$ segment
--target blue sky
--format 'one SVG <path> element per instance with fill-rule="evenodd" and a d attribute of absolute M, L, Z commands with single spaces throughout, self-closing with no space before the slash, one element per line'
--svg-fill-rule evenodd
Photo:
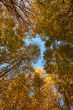
<path fill-rule="evenodd" d="M 43 68 L 44 66 L 45 60 L 44 62 L 43 54 L 44 56 L 45 47 L 44 43 L 45 43 L 38 35 L 37 37 L 29 39 L 30 38 L 25 39 L 25 41 L 26 45 L 30 45 L 30 43 L 33 44 L 37 44 L 39 46 L 40 50 L 40 54 L 39 58 L 36 63 L 34 63 L 32 64 L 34 68 L 35 66 L 36 68 L 39 67 Z"/>

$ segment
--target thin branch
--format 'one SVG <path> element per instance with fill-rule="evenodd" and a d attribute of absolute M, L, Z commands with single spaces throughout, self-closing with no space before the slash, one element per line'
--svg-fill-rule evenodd
<path fill-rule="evenodd" d="M 18 61 L 16 64 L 15 64 L 12 67 L 8 69 L 8 68 L 1 72 L 0 72 L 1 75 L 0 75 L 0 77 L 2 77 L 9 73 L 12 69 L 14 69 L 16 66 L 18 66 L 21 62 L 22 59 L 23 59 L 23 56 L 26 56 L 26 58 L 28 58 L 28 60 L 30 62 L 31 57 L 29 57 L 27 54 L 24 53 L 11 63 L 15 63 L 16 61 Z M 19 60 L 19 61 L 18 61 Z"/>

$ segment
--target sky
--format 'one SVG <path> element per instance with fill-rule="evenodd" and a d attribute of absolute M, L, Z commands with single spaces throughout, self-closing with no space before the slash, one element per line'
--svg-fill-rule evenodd
<path fill-rule="evenodd" d="M 25 41 L 23 41 L 27 44 L 25 45 L 30 45 L 30 43 L 33 44 L 37 44 L 39 46 L 40 50 L 40 54 L 39 58 L 36 63 L 31 64 L 34 66 L 32 67 L 38 68 L 39 67 L 44 68 L 45 61 L 43 57 L 46 47 L 45 49 L 45 42 L 38 36 L 37 36 L 34 38 L 28 39 L 30 38 L 25 39 Z"/>

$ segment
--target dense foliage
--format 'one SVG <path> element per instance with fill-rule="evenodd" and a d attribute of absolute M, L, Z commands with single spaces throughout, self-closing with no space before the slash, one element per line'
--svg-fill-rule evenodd
<path fill-rule="evenodd" d="M 0 0 L 0 109 L 3 110 L 56 110 L 71 110 L 71 106 L 73 106 L 73 0 Z M 40 53 L 40 49 L 37 44 L 31 44 L 27 46 L 24 41 L 29 38 L 35 38 L 36 35 L 40 36 L 43 40 L 44 40 L 46 49 L 44 55 L 45 63 L 44 70 L 37 69 L 33 68 L 33 67 L 32 63 L 37 61 L 39 57 Z"/>

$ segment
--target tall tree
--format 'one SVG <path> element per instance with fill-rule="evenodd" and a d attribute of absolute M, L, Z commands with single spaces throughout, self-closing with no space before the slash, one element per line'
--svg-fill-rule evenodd
<path fill-rule="evenodd" d="M 7 110 L 14 110 L 12 109 L 16 110 L 17 109 L 22 110 L 26 109 L 24 110 L 46 110 L 44 109 L 49 110 L 61 110 L 61 106 L 57 103 L 57 100 L 60 100 L 62 98 L 60 93 L 55 93 L 55 95 L 52 89 L 54 82 L 50 76 L 46 76 L 44 80 L 43 75 L 43 74 L 42 72 L 40 76 L 40 73 L 42 71 L 35 71 L 37 72 L 33 72 L 33 75 L 32 73 L 30 77 L 30 74 L 17 75 L 19 76 L 11 79 L 12 80 L 6 80 L 8 81 L 4 80 L 0 81 L 1 85 L 0 86 L 0 109 L 2 110 L 6 109 Z"/>
<path fill-rule="evenodd" d="M 27 37 L 25 33 L 27 32 L 26 29 L 23 28 L 26 26 L 21 27 L 20 23 L 19 25 L 20 22 L 16 22 L 11 15 L 9 15 L 9 13 L 3 4 L 0 4 L 1 8 L 0 6 L 1 13 L 0 20 L 1 18 L 0 23 L 0 65 L 4 64 L 5 66 L 6 64 L 9 65 L 5 68 L 4 69 L 2 65 L 2 70 L 0 67 L 0 77 L 4 76 L 11 71 L 16 70 L 17 67 L 17 70 L 21 71 L 22 66 L 20 69 L 21 64 L 22 65 L 24 66 L 25 64 L 25 69 L 29 67 L 29 68 L 33 67 L 31 65 L 31 60 L 33 61 L 37 60 L 35 59 L 38 58 L 40 51 L 38 46 L 37 45 L 33 45 L 27 46 L 24 44 L 24 40 L 22 39 L 25 39 Z M 31 51 L 32 49 L 32 53 Z"/>
<path fill-rule="evenodd" d="M 72 17 L 73 13 L 73 1 L 71 0 L 45 0 L 47 1 L 43 0 L 35 0 L 33 3 L 33 8 L 36 13 L 36 16 L 34 20 L 33 19 L 34 26 L 35 24 L 33 31 L 34 32 L 42 35 L 52 37 L 50 38 L 55 38 L 59 40 L 63 40 L 68 42 L 72 42 L 73 40 L 73 15 Z"/>

